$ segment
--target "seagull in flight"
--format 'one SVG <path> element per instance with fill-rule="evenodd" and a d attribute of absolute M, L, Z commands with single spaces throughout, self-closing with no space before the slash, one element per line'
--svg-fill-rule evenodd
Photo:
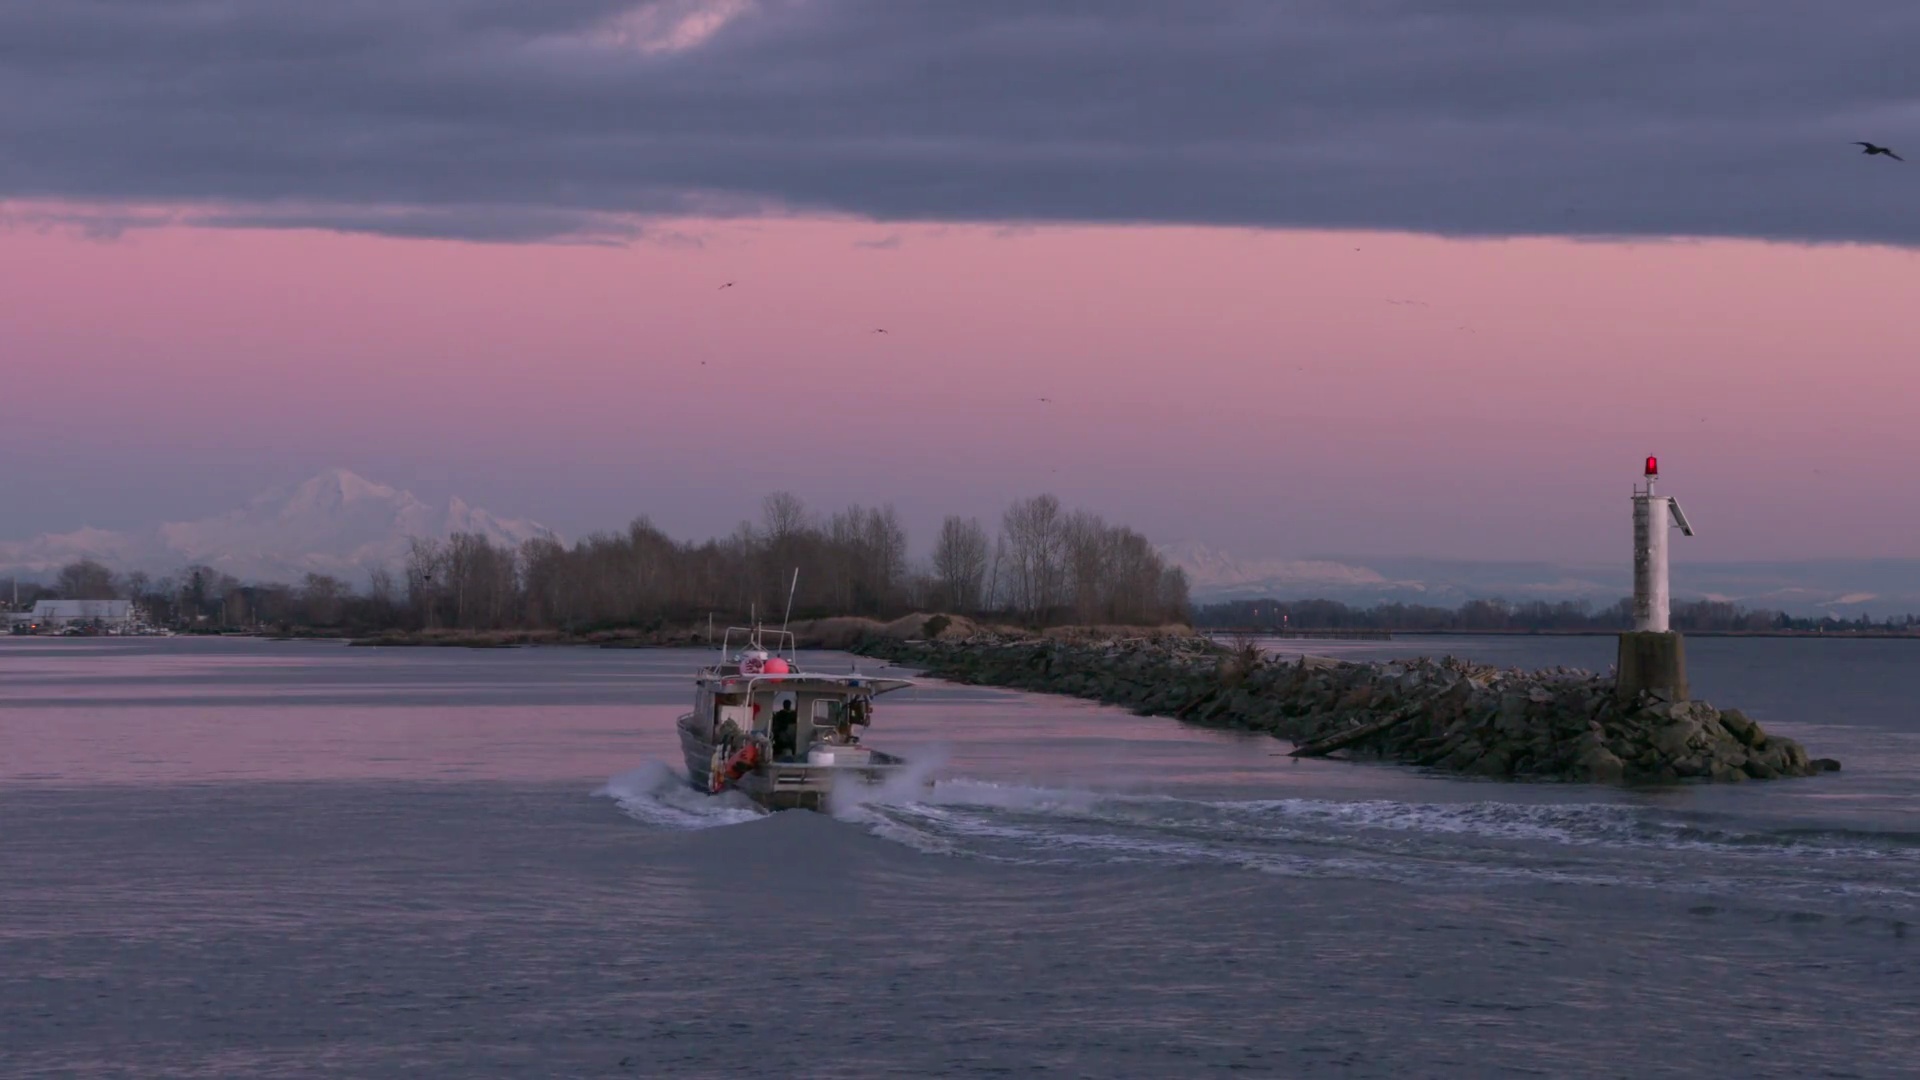
<path fill-rule="evenodd" d="M 1897 161 L 1905 161 L 1900 156 L 1887 147 L 1861 141 L 1857 141 L 1853 144 L 1863 146 L 1863 155 L 1882 155 L 1887 156 Z"/>
<path fill-rule="evenodd" d="M 736 283 L 729 281 L 719 287 L 720 290 L 733 287 Z"/>
<path fill-rule="evenodd" d="M 875 329 L 873 332 L 877 334 L 885 334 L 889 332 L 885 329 Z"/>
<path fill-rule="evenodd" d="M 1053 403 L 1051 398 L 1045 397 L 1039 397 L 1038 400 L 1043 403 Z"/>

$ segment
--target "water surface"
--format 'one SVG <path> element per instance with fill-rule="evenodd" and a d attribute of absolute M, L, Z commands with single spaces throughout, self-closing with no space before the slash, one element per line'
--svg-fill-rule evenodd
<path fill-rule="evenodd" d="M 0 1074 L 170 1076 L 1175 1076 L 1225 1074 L 1410 1076 L 1903 1075 L 1919 1050 L 1920 985 L 1910 933 L 1920 914 L 1920 831 L 1914 825 L 1920 654 L 1907 642 L 1704 639 L 1689 642 L 1695 691 L 1846 763 L 1842 773 L 1783 783 L 1636 791 L 1460 780 L 1402 768 L 1286 759 L 1287 744 L 1064 700 L 933 682 L 883 699 L 869 742 L 910 753 L 940 778 L 827 814 L 771 815 L 685 789 L 671 732 L 700 653 L 575 649 L 373 650 L 310 642 L 56 639 L 0 642 Z M 1606 638 L 1305 643 L 1315 652 L 1376 657 L 1437 649 L 1521 666 L 1610 663 Z M 819 666 L 874 663 L 822 653 Z"/>

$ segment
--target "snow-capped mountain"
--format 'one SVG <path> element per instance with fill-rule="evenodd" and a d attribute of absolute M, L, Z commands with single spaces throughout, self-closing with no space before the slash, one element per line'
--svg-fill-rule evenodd
<path fill-rule="evenodd" d="M 1393 582 L 1375 569 L 1327 559 L 1304 559 L 1246 558 L 1222 552 L 1197 542 L 1189 541 L 1159 546 L 1162 556 L 1185 571 L 1194 597 L 1212 600 L 1277 595 L 1274 590 L 1282 590 L 1291 595 L 1305 588 L 1374 591 L 1402 587 L 1418 591 L 1422 586 L 1417 582 Z"/>
<path fill-rule="evenodd" d="M 330 469 L 295 486 L 266 491 L 238 510 L 197 521 L 168 523 L 126 534 L 90 528 L 0 546 L 0 571 L 44 576 L 77 559 L 91 558 L 117 570 L 168 574 L 190 564 L 203 564 L 244 580 L 289 581 L 314 571 L 358 581 L 376 567 L 399 568 L 412 537 L 443 539 L 455 532 L 480 533 L 497 544 L 514 545 L 553 532 L 533 521 L 500 518 L 453 497 L 443 506 L 431 506 L 409 492 L 376 483 L 344 469 Z"/>
<path fill-rule="evenodd" d="M 1161 545 L 1162 555 L 1187 573 L 1193 598 L 1201 604 L 1250 599 L 1328 599 L 1359 606 L 1396 602 L 1453 607 L 1472 599 L 1499 598 L 1513 602 L 1583 600 L 1598 606 L 1610 605 L 1631 592 L 1630 568 L 1624 556 L 1617 565 L 1568 565 L 1543 562 L 1507 562 L 1401 558 L 1356 560 L 1247 558 L 1223 553 L 1198 542 Z M 1676 600 L 1704 599 L 1733 602 L 1751 608 L 1783 610 L 1796 615 L 1881 616 L 1920 612 L 1920 560 L 1828 560 L 1757 563 L 1674 563 L 1673 590 Z"/>

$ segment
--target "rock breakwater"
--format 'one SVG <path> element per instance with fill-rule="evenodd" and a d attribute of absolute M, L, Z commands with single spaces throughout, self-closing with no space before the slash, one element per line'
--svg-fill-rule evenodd
<path fill-rule="evenodd" d="M 1719 710 L 1704 701 L 1616 700 L 1612 679 L 1576 669 L 1504 670 L 1451 658 L 1379 662 L 1349 662 L 1313 657 L 1283 660 L 1193 637 L 1076 642 L 1038 639 L 1017 640 L 981 635 L 958 640 L 867 639 L 855 650 L 953 681 L 1077 696 L 1207 726 L 1263 732 L 1294 742 L 1296 756 L 1331 755 L 1411 764 L 1488 777 L 1599 782 L 1739 781 L 1808 775 L 1840 768 L 1836 761 L 1809 758 L 1800 743 L 1768 733 L 1737 710 Z"/>

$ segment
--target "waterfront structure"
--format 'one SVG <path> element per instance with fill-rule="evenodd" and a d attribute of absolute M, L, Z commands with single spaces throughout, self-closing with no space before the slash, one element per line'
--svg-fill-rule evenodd
<path fill-rule="evenodd" d="M 1674 701 L 1688 698 L 1683 639 L 1669 629 L 1670 601 L 1668 546 L 1668 530 L 1677 526 L 1686 537 L 1695 534 L 1676 499 L 1654 493 L 1659 470 L 1656 456 L 1645 458 L 1644 487 L 1636 487 L 1633 496 L 1633 629 L 1620 636 L 1616 670 L 1616 693 L 1623 699 L 1631 699 L 1648 690 Z"/>
<path fill-rule="evenodd" d="M 138 613 L 129 600 L 39 600 L 34 606 L 30 619 L 43 632 L 57 632 L 72 626 L 96 627 L 109 630 L 128 630 L 139 622 Z"/>

